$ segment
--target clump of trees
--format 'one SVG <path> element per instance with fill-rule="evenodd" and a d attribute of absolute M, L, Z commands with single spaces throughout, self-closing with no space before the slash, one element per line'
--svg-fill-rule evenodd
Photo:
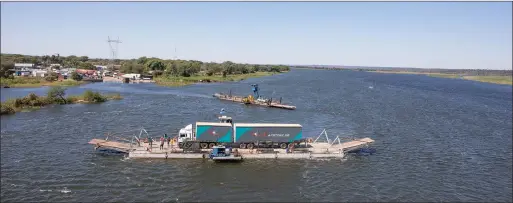
<path fill-rule="evenodd" d="M 49 72 L 47 76 L 45 76 L 45 80 L 50 82 L 55 81 L 59 80 L 58 79 L 58 74 L 54 72 Z"/>
<path fill-rule="evenodd" d="M 75 71 L 73 72 L 72 72 L 70 76 L 71 78 L 72 79 L 76 81 L 80 81 L 84 78 L 82 76 Z"/>
<path fill-rule="evenodd" d="M 59 64 L 65 68 L 78 68 L 83 69 L 94 70 L 97 68 L 93 65 L 109 65 L 109 59 L 91 59 L 86 56 L 82 56 L 78 57 L 73 55 L 65 57 L 58 54 L 54 55 L 32 56 L 28 55 L 14 54 L 1 54 L 1 60 L 3 64 L 12 64 L 13 68 L 15 63 L 31 63 L 37 66 L 50 67 L 51 64 Z M 59 68 L 57 65 L 53 68 Z"/>
<path fill-rule="evenodd" d="M 3 78 L 11 78 L 13 77 L 13 73 L 15 73 L 11 70 L 14 69 L 14 63 L 4 63 L 3 59 L 0 68 L 0 77 Z"/>
<path fill-rule="evenodd" d="M 90 90 L 86 90 L 83 95 L 83 97 L 84 101 L 91 102 L 103 102 L 107 101 L 107 97 L 106 97 L 102 95 L 98 92 L 94 92 Z"/>
<path fill-rule="evenodd" d="M 64 104 L 68 103 L 66 99 L 64 98 L 65 94 L 65 88 L 59 87 L 53 87 L 48 91 L 47 95 L 48 99 L 49 99 L 58 103 L 64 103 Z"/>
<path fill-rule="evenodd" d="M 155 58 L 151 58 L 141 57 L 142 58 L 124 61 L 121 66 L 121 72 L 126 73 L 136 73 L 143 74 L 152 72 L 154 76 L 166 75 L 173 76 L 189 77 L 195 75 L 206 75 L 210 76 L 215 75 L 232 75 L 254 73 L 259 71 L 264 72 L 280 72 L 289 70 L 289 66 L 279 65 L 263 65 L 243 64 L 239 64 L 228 61 L 221 63 L 205 63 L 200 61 L 190 60 L 163 60 Z"/>

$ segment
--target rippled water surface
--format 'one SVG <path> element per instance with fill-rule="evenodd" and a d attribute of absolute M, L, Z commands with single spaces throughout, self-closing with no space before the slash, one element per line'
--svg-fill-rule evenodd
<path fill-rule="evenodd" d="M 131 84 L 97 83 L 68 89 L 67 94 L 78 94 L 88 89 L 104 92 L 120 92 L 125 100 L 87 105 L 82 104 L 58 106 L 1 117 L 1 202 L 51 201 L 72 201 L 93 202 L 116 201 L 130 202 L 155 201 L 430 201 L 512 201 L 512 86 L 489 84 L 463 80 L 438 78 L 416 75 L 400 75 L 345 71 L 311 70 L 294 69 L 290 73 L 232 83 L 214 84 L 201 84 L 175 88 L 161 87 L 150 84 Z M 185 125 L 198 121 L 212 121 L 222 107 L 238 122 L 265 122 L 298 123 L 304 125 L 304 135 L 314 136 L 326 128 L 331 136 L 358 137 L 369 137 L 377 141 L 372 146 L 378 151 L 373 156 L 348 156 L 342 160 L 251 160 L 238 164 L 218 164 L 200 160 L 135 160 L 96 152 L 87 142 L 93 138 L 102 138 L 106 132 L 117 132 L 144 127 L 153 135 L 174 134 Z M 258 83 L 264 96 L 283 97 L 283 102 L 290 102 L 298 107 L 295 111 L 246 106 L 214 99 L 211 95 L 220 91 L 243 95 L 251 94 L 250 83 Z M 24 96 L 31 92 L 45 95 L 46 88 L 22 89 L 1 89 L 1 99 Z"/>

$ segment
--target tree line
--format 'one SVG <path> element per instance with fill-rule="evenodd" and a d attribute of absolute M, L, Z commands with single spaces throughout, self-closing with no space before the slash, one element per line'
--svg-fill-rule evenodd
<path fill-rule="evenodd" d="M 60 54 L 53 55 L 33 56 L 29 55 L 13 54 L 1 54 L 1 60 L 2 64 L 27 63 L 35 64 L 33 65 L 36 66 L 49 67 L 53 64 L 59 64 L 65 68 L 71 68 L 69 67 L 84 69 L 93 70 L 97 68 L 93 65 L 107 65 L 109 61 L 105 59 L 91 59 L 86 56 L 75 56 L 73 55 L 65 57 L 58 55 Z M 59 68 L 58 66 L 54 68 Z"/>
<path fill-rule="evenodd" d="M 60 56 L 59 54 L 53 55 L 35 56 L 15 54 L 1 54 L 2 68 L 2 72 L 0 72 L 0 76 L 3 76 L 4 70 L 14 67 L 14 63 L 31 63 L 37 66 L 49 67 L 53 64 L 61 64 L 63 68 L 76 68 L 92 70 L 96 69 L 94 65 L 114 65 L 111 69 L 126 73 L 152 74 L 156 76 L 162 75 L 187 77 L 200 74 L 209 75 L 221 75 L 244 74 L 258 72 L 277 72 L 288 71 L 290 67 L 283 65 L 267 65 L 245 64 L 234 63 L 230 61 L 222 62 L 224 63 L 205 62 L 194 60 L 165 60 L 152 57 L 153 58 L 141 57 L 137 59 L 122 60 L 118 59 L 113 61 L 108 59 L 95 59 L 84 56 Z"/>
<path fill-rule="evenodd" d="M 202 74 L 210 76 L 215 75 L 220 75 L 224 76 L 229 75 L 243 74 L 259 72 L 280 72 L 289 70 L 289 66 L 279 65 L 267 65 L 245 64 L 234 63 L 230 61 L 226 61 L 222 63 L 206 62 L 208 63 L 194 60 L 164 60 L 156 58 L 139 57 L 141 58 L 123 61 L 121 63 L 120 71 L 124 73 L 136 73 L 143 74 L 152 72 L 154 76 L 164 75 L 188 77 L 195 75 Z"/>

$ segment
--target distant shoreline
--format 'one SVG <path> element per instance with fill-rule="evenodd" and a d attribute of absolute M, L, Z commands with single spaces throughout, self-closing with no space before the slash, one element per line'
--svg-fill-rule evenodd
<path fill-rule="evenodd" d="M 132 74 L 128 76 L 137 82 L 153 82 L 145 78 L 152 78 L 158 86 L 182 86 L 197 83 L 223 82 L 240 81 L 249 78 L 267 76 L 289 71 L 290 66 L 280 65 L 265 65 L 236 63 L 229 61 L 225 61 L 221 63 L 209 62 L 204 62 L 195 60 L 165 59 L 141 57 L 132 59 L 92 59 L 86 56 L 71 56 L 50 55 L 36 56 L 16 54 L 1 54 L 2 64 L 0 71 L 0 77 L 7 78 L 6 80 L 2 80 L 3 85 L 10 87 L 29 87 L 52 86 L 59 86 L 63 85 L 67 86 L 80 85 L 71 81 L 63 83 L 57 82 L 59 75 L 52 72 L 42 80 L 41 78 L 33 77 L 12 77 L 16 75 L 20 76 L 24 72 L 31 72 L 35 76 L 34 68 L 39 69 L 50 69 L 66 70 L 69 74 L 73 74 L 74 70 L 70 72 L 70 69 L 83 69 L 87 72 L 78 74 L 96 75 L 96 73 L 113 75 Z M 113 82 L 119 82 L 119 77 L 118 80 L 109 80 Z"/>
<path fill-rule="evenodd" d="M 185 86 L 193 84 L 204 83 L 212 83 L 235 82 L 251 78 L 255 78 L 274 75 L 289 72 L 287 71 L 283 71 L 279 72 L 259 72 L 243 74 L 231 75 L 227 75 L 225 78 L 221 75 L 180 77 L 176 76 L 164 77 L 157 77 L 152 80 L 147 82 L 154 83 L 160 86 L 174 87 Z M 49 87 L 58 86 L 67 87 L 74 86 L 78 86 L 90 83 L 83 81 L 77 81 L 69 79 L 60 81 L 47 81 L 42 78 L 20 77 L 15 77 L 14 79 L 8 78 L 0 78 L 1 88 L 7 87 L 10 88 L 35 88 L 49 86 Z M 117 82 L 122 83 L 122 79 L 120 79 L 113 77 L 104 77 L 104 82 Z M 141 82 L 146 82 L 146 81 L 141 80 Z"/>
<path fill-rule="evenodd" d="M 445 73 L 425 72 L 419 72 L 399 71 L 365 71 L 368 72 L 382 73 L 389 74 L 413 74 L 424 75 L 432 77 L 446 78 L 461 79 L 476 81 L 481 82 L 497 84 L 509 85 L 513 85 L 512 78 L 512 76 L 502 75 L 465 75 L 449 73 Z"/>
<path fill-rule="evenodd" d="M 502 70 L 480 69 L 430 69 L 412 68 L 374 67 L 349 68 L 339 67 L 322 67 L 294 66 L 291 68 L 306 69 L 330 70 L 351 71 L 359 71 L 380 73 L 391 74 L 416 74 L 429 76 L 434 77 L 460 79 L 470 80 L 474 81 L 497 84 L 509 85 L 513 85 L 512 79 L 513 75 L 513 70 Z"/>

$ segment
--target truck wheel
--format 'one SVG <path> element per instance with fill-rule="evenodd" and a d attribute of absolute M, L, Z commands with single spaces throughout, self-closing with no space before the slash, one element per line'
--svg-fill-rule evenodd
<path fill-rule="evenodd" d="M 247 146 L 248 149 L 253 149 L 254 148 L 254 144 L 253 143 L 249 143 Z"/>
<path fill-rule="evenodd" d="M 281 143 L 280 146 L 280 148 L 285 149 L 287 148 L 287 144 L 285 143 Z"/>
<path fill-rule="evenodd" d="M 208 144 L 207 146 L 207 143 L 200 143 L 200 148 L 203 149 L 207 148 Z"/>
<path fill-rule="evenodd" d="M 213 148 L 216 144 L 217 143 L 209 143 L 208 148 Z"/>
<path fill-rule="evenodd" d="M 178 143 L 178 147 L 180 148 L 183 148 L 183 143 Z"/>
<path fill-rule="evenodd" d="M 242 143 L 241 145 L 240 143 L 240 148 L 242 149 L 246 148 L 246 144 Z"/>

